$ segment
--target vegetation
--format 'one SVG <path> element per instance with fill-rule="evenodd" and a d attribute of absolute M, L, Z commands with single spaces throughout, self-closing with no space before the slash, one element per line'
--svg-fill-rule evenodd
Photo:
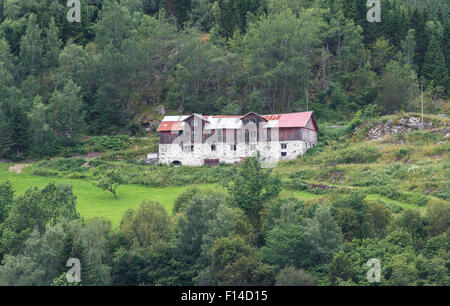
<path fill-rule="evenodd" d="M 336 285 L 409 285 L 420 286 L 449 285 L 450 236 L 448 113 L 450 77 L 448 1 L 382 0 L 382 23 L 367 23 L 365 1 L 224 0 L 160 1 L 138 0 L 94 0 L 82 2 L 81 23 L 68 23 L 66 1 L 0 0 L 0 285 L 70 285 L 65 277 L 67 258 L 78 258 L 82 266 L 81 285 Z M 299 158 L 285 162 L 270 170 L 261 168 L 259 157 L 247 158 L 241 164 L 197 167 L 146 165 L 146 155 L 158 150 L 156 127 L 163 113 L 173 115 L 193 113 L 235 115 L 249 112 L 272 113 L 314 110 L 320 128 L 318 145 Z M 368 283 L 366 262 L 373 257 L 381 260 L 381 284 Z M 416 123 L 421 121 L 421 85 L 423 81 L 424 130 Z"/>
<path fill-rule="evenodd" d="M 94 0 L 82 4 L 80 24 L 67 22 L 66 13 L 70 8 L 61 1 L 21 1 L 5 0 L 0 3 L 0 157 L 17 160 L 129 149 L 127 136 L 145 133 L 140 121 L 153 122 L 161 118 L 155 111 L 161 104 L 167 113 L 242 114 L 250 111 L 269 113 L 314 110 L 320 121 L 338 122 L 352 119 L 358 111 L 375 114 L 390 114 L 400 111 L 420 111 L 419 86 L 423 79 L 425 86 L 425 110 L 430 113 L 447 113 L 450 84 L 448 48 L 448 2 L 432 0 L 423 2 L 382 0 L 383 22 L 370 24 L 366 19 L 367 9 L 364 1 L 316 1 L 236 0 L 150 1 Z"/>

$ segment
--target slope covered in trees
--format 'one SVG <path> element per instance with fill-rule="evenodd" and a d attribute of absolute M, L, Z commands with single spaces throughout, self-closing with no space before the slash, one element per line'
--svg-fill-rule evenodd
<path fill-rule="evenodd" d="M 382 23 L 368 23 L 366 17 L 368 9 L 363 0 L 343 1 L 207 0 L 172 1 L 131 0 L 81 1 L 81 23 L 67 21 L 66 14 L 69 8 L 63 0 L 27 1 L 1 0 L 0 8 L 0 158 L 36 158 L 61 154 L 61 150 L 76 152 L 82 136 L 115 133 L 142 133 L 139 120 L 142 116 L 155 117 L 155 108 L 161 104 L 172 113 L 208 113 L 240 114 L 250 111 L 264 113 L 315 110 L 318 120 L 335 122 L 350 119 L 357 110 L 375 110 L 374 114 L 387 114 L 404 110 L 417 112 L 420 80 L 425 82 L 426 112 L 446 112 L 449 89 L 448 1 L 381 1 Z"/>

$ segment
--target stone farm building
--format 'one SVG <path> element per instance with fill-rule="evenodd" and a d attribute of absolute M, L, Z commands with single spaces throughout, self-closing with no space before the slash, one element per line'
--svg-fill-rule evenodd
<path fill-rule="evenodd" d="M 269 162 L 282 160 L 293 159 L 302 154 L 317 144 L 317 137 L 318 127 L 313 112 L 306 112 L 271 115 L 261 115 L 251 112 L 244 116 L 225 116 L 217 115 L 209 116 L 194 114 L 187 116 L 166 116 L 157 129 L 160 134 L 159 163 L 168 164 L 194 166 L 200 166 L 204 164 L 215 165 L 222 163 L 236 163 L 259 152 L 262 159 Z"/>

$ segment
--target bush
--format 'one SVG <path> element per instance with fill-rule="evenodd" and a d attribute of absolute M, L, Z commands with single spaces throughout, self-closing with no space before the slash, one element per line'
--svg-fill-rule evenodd
<path fill-rule="evenodd" d="M 293 267 L 286 267 L 280 271 L 276 278 L 276 286 L 312 286 L 316 285 L 316 279 L 311 275 L 301 269 L 296 269 Z"/>
<path fill-rule="evenodd" d="M 438 197 L 445 200 L 450 200 L 450 182 L 446 181 L 440 190 L 436 195 Z"/>
<path fill-rule="evenodd" d="M 348 147 L 334 152 L 328 152 L 326 160 L 327 164 L 353 164 L 351 163 L 357 164 L 372 163 L 377 161 L 381 156 L 381 154 L 376 147 L 365 145 L 361 145 L 357 146 Z"/>
<path fill-rule="evenodd" d="M 58 159 L 42 161 L 37 164 L 38 169 L 39 168 L 47 168 L 60 171 L 75 172 L 80 172 L 86 170 L 86 168 L 82 167 L 86 162 L 86 160 L 82 158 L 56 158 Z"/>
<path fill-rule="evenodd" d="M 400 148 L 400 149 L 394 152 L 394 155 L 397 160 L 408 160 L 410 158 L 412 151 L 411 149 L 407 148 Z"/>
<path fill-rule="evenodd" d="M 402 196 L 402 200 L 405 202 L 407 202 L 416 205 L 420 207 L 425 207 L 428 203 L 429 200 L 427 196 L 419 194 L 413 193 L 409 194 L 405 194 Z"/>
<path fill-rule="evenodd" d="M 117 151 L 129 148 L 130 144 L 131 144 L 130 137 L 125 135 L 120 135 L 116 136 L 95 136 L 89 137 L 86 141 L 86 145 L 92 150 L 96 152 L 103 152 L 111 150 L 112 151 Z"/>
<path fill-rule="evenodd" d="M 55 177 L 59 176 L 59 173 L 60 172 L 47 169 L 39 169 L 39 168 L 33 171 L 33 175 L 47 177 Z"/>
<path fill-rule="evenodd" d="M 368 193 L 378 194 L 386 197 L 393 200 L 398 200 L 400 199 L 402 195 L 400 191 L 395 187 L 391 185 L 384 185 L 382 186 L 372 186 L 368 189 Z"/>
<path fill-rule="evenodd" d="M 309 189 L 309 185 L 302 180 L 302 179 L 297 178 L 289 181 L 285 181 L 284 184 L 284 186 L 288 189 L 299 191 L 304 191 Z"/>

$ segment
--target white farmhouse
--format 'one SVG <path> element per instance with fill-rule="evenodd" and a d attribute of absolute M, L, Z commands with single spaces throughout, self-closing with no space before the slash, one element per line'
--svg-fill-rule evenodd
<path fill-rule="evenodd" d="M 189 166 L 214 165 L 221 163 L 236 163 L 259 152 L 262 159 L 268 162 L 275 162 L 282 160 L 293 159 L 302 154 L 317 144 L 317 137 L 318 127 L 313 112 L 307 112 L 271 115 L 261 115 L 251 112 L 244 116 L 223 116 L 219 115 L 209 116 L 194 114 L 187 116 L 165 116 L 158 128 L 160 135 L 159 162 L 163 164 L 185 165 Z"/>

